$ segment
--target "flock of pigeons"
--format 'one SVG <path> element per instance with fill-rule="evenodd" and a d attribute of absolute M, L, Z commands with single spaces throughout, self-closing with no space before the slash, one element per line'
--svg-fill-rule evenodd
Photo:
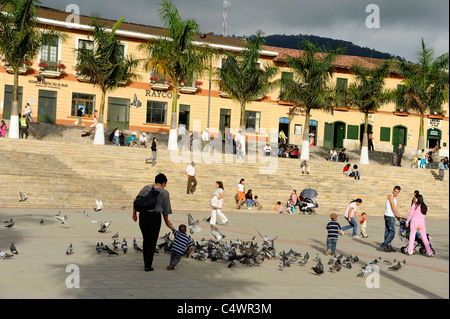
<path fill-rule="evenodd" d="M 287 252 L 283 250 L 277 254 L 274 243 L 278 236 L 270 237 L 262 234 L 256 229 L 263 241 L 261 245 L 255 241 L 256 235 L 249 241 L 236 240 L 225 241 L 226 236 L 215 225 L 210 225 L 211 233 L 214 237 L 208 240 L 203 238 L 199 241 L 192 240 L 191 258 L 202 261 L 207 260 L 216 261 L 221 260 L 227 262 L 229 268 L 235 267 L 240 264 L 251 266 L 259 266 L 266 260 L 281 260 L 278 269 L 284 270 L 296 262 L 301 266 L 307 266 L 309 259 L 308 251 L 302 258 L 302 254 L 291 249 Z M 389 270 L 398 271 L 405 266 L 407 261 L 383 260 L 379 257 L 362 267 L 357 276 L 364 278 L 372 272 L 376 267 L 382 263 L 389 265 Z M 349 255 L 344 260 L 344 254 L 337 256 L 332 256 L 328 262 L 329 272 L 334 273 L 338 272 L 343 268 L 352 269 L 360 260 L 358 256 Z M 96 251 L 99 255 L 105 251 L 109 256 L 118 255 L 119 243 L 124 254 L 128 253 L 128 244 L 125 237 L 120 244 L 117 240 L 119 236 L 117 231 L 112 237 L 112 249 L 101 242 L 97 242 Z M 170 232 L 161 237 L 164 241 L 156 246 L 155 254 L 159 254 L 159 250 L 170 253 L 173 240 L 170 237 Z M 201 231 L 200 223 L 205 221 L 209 222 L 209 218 L 205 218 L 200 221 L 193 218 L 191 214 L 187 213 L 190 235 Z M 318 253 L 314 259 L 315 265 L 310 268 L 319 276 L 325 273 L 325 268 Z M 10 253 L 0 251 L 0 259 L 10 258 L 19 253 L 13 241 L 10 247 Z M 99 232 L 104 234 L 112 222 L 101 220 Z M 68 223 L 69 215 L 61 216 L 61 211 L 54 217 L 63 224 Z M 16 222 L 12 218 L 4 222 L 6 227 L 11 229 Z M 134 237 L 132 246 L 136 252 L 143 252 Z M 103 207 L 102 201 L 96 200 L 95 212 L 100 211 Z M 72 242 L 66 250 L 66 255 L 75 254 Z M 26 196 L 20 191 L 20 202 L 27 200 Z M 89 218 L 89 214 L 84 211 L 83 215 Z M 45 222 L 41 219 L 40 224 Z"/>

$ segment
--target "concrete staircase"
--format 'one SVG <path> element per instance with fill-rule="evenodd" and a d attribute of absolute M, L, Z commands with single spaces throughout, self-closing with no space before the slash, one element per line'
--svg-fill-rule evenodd
<path fill-rule="evenodd" d="M 20 140 L 0 139 L 0 152 L 1 160 L 0 171 L 2 190 L 0 194 L 0 207 L 61 208 L 72 208 L 90 210 L 94 207 L 96 198 L 103 200 L 106 209 L 119 209 L 125 205 L 129 210 L 140 188 L 154 181 L 154 176 L 162 171 L 168 178 L 167 188 L 171 195 L 173 209 L 210 211 L 209 200 L 215 188 L 215 180 L 223 180 L 226 198 L 223 211 L 230 213 L 248 212 L 246 208 L 235 210 L 234 198 L 239 180 L 245 178 L 246 190 L 251 188 L 264 206 L 262 212 L 272 213 L 277 201 L 285 203 L 294 188 L 299 194 L 302 189 L 313 188 L 319 192 L 317 214 L 329 214 L 334 211 L 342 216 L 349 201 L 359 197 L 364 201 L 360 209 L 370 215 L 383 215 L 386 198 L 396 184 L 403 188 L 399 198 L 400 212 L 406 216 L 414 189 L 418 189 L 422 193 L 429 208 L 428 216 L 449 218 L 449 179 L 447 171 L 444 183 L 435 179 L 436 170 L 410 168 L 410 162 L 405 160 L 403 168 L 384 163 L 392 155 L 387 153 L 382 161 L 379 154 L 370 153 L 371 157 L 379 156 L 377 160 L 371 159 L 370 165 L 360 165 L 361 181 L 346 177 L 341 173 L 344 164 L 326 161 L 327 149 L 311 147 L 311 175 L 302 175 L 300 168 L 300 159 L 277 159 L 275 174 L 260 173 L 260 167 L 269 167 L 268 163 L 237 162 L 233 155 L 233 163 L 227 163 L 223 154 L 221 163 L 208 164 L 203 160 L 196 164 L 198 184 L 196 194 L 186 195 L 186 178 L 184 171 L 189 162 L 174 163 L 164 145 L 158 146 L 158 160 L 155 167 L 145 163 L 145 158 L 151 157 L 151 151 L 147 148 L 116 147 L 109 145 L 94 145 L 74 135 L 72 139 L 53 138 Z M 18 203 L 20 190 L 30 198 L 26 202 Z M 359 162 L 359 154 L 350 152 L 351 164 Z"/>

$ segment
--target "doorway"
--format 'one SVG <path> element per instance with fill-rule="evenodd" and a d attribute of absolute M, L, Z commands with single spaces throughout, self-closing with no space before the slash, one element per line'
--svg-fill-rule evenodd
<path fill-rule="evenodd" d="M 179 109 L 179 118 L 178 127 L 180 128 L 184 127 L 185 128 L 187 132 L 189 132 L 190 112 L 190 105 L 180 104 Z"/>
<path fill-rule="evenodd" d="M 230 126 L 231 124 L 231 110 L 229 109 L 221 108 L 220 111 L 220 116 L 219 127 L 220 133 L 222 137 L 222 141 L 226 140 L 225 139 L 225 129 L 226 127 L 231 128 Z"/>
<path fill-rule="evenodd" d="M 343 148 L 344 144 L 344 140 L 346 131 L 346 124 L 347 123 L 338 121 L 333 123 L 334 125 L 333 148 L 334 147 L 339 148 Z"/>
<path fill-rule="evenodd" d="M 38 111 L 38 123 L 56 123 L 56 118 L 57 96 L 57 92 L 55 91 L 39 90 Z"/>
<path fill-rule="evenodd" d="M 402 144 L 404 148 L 405 147 L 407 143 L 407 129 L 405 126 L 399 125 L 393 127 L 393 136 L 392 140 L 393 146 L 393 152 L 396 152 L 397 149 L 399 144 Z"/>
<path fill-rule="evenodd" d="M 12 103 L 13 93 L 13 86 L 11 85 L 5 85 L 4 97 L 3 112 L 2 118 L 6 120 L 10 119 Z M 23 87 L 19 87 L 18 92 L 18 101 L 19 103 L 18 108 L 18 113 L 22 113 L 22 105 Z"/>
<path fill-rule="evenodd" d="M 108 100 L 108 108 L 107 125 L 107 129 L 113 129 L 117 127 L 121 130 L 128 130 L 129 126 L 129 118 L 130 100 L 128 99 L 110 97 Z"/>
<path fill-rule="evenodd" d="M 427 147 L 430 149 L 434 149 L 436 146 L 438 149 L 441 148 L 441 138 L 442 134 L 441 130 L 440 130 L 436 128 L 432 128 L 427 130 Z"/>
<path fill-rule="evenodd" d="M 289 144 L 289 138 L 290 126 L 290 122 L 289 118 L 285 117 L 281 117 L 280 119 L 279 117 L 279 128 L 278 132 L 280 133 L 283 130 L 284 133 L 287 138 L 287 144 Z M 280 137 L 279 139 L 279 143 L 281 143 Z"/>

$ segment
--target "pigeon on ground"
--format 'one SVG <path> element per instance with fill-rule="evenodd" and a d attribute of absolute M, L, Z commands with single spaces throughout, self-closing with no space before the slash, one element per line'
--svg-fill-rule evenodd
<path fill-rule="evenodd" d="M 106 229 L 110 226 L 111 222 L 112 221 L 101 221 L 101 223 L 100 228 L 98 232 L 104 233 L 105 231 L 106 233 Z"/>
<path fill-rule="evenodd" d="M 44 224 L 44 220 L 42 218 L 40 221 L 40 225 L 43 225 Z"/>
<path fill-rule="evenodd" d="M 10 223 L 4 226 L 4 227 L 8 228 L 12 228 L 14 226 L 15 222 L 14 221 Z"/>
<path fill-rule="evenodd" d="M 392 259 L 394 260 L 385 260 L 382 262 L 388 265 L 392 265 L 396 263 L 397 261 L 397 259 Z"/>
<path fill-rule="evenodd" d="M 356 254 L 354 258 L 353 257 L 353 262 L 356 263 L 359 261 L 359 258 Z"/>
<path fill-rule="evenodd" d="M 56 217 L 57 216 L 61 216 L 61 211 L 60 211 L 54 216 Z"/>
<path fill-rule="evenodd" d="M 7 258 L 11 258 L 15 256 L 12 254 L 7 253 L 2 251 L 0 251 L 0 260 L 6 259 Z"/>
<path fill-rule="evenodd" d="M 317 261 L 321 261 L 321 259 L 318 253 L 317 253 L 314 259 L 312 260 Z"/>
<path fill-rule="evenodd" d="M 371 271 L 365 268 L 363 268 L 357 275 L 357 277 L 361 277 L 365 278 L 370 272 Z"/>
<path fill-rule="evenodd" d="M 125 237 L 122 242 L 121 247 L 124 253 L 126 254 L 128 250 L 127 240 L 126 242 Z"/>
<path fill-rule="evenodd" d="M 113 235 L 112 238 L 115 239 L 119 237 L 119 233 L 117 231 L 116 234 Z"/>
<path fill-rule="evenodd" d="M 5 223 L 12 223 L 14 221 L 13 218 L 10 218 L 10 219 L 4 222 Z"/>
<path fill-rule="evenodd" d="M 330 267 L 329 271 L 333 273 L 338 272 L 340 271 L 342 267 L 340 261 L 338 260 Z"/>
<path fill-rule="evenodd" d="M 10 246 L 10 250 L 13 254 L 18 255 L 18 252 L 14 244 L 14 242 L 12 242 Z"/>
<path fill-rule="evenodd" d="M 290 262 L 284 250 L 283 249 L 282 256 L 282 261 L 279 266 L 280 271 L 281 270 L 283 270 L 287 267 L 290 267 Z"/>
<path fill-rule="evenodd" d="M 405 266 L 406 262 L 406 260 L 402 260 L 404 261 L 399 261 L 396 265 L 389 267 L 389 270 L 398 271 Z"/>
<path fill-rule="evenodd" d="M 238 259 L 234 259 L 229 265 L 228 263 L 228 268 L 230 268 L 234 267 L 239 264 L 239 260 Z"/>
<path fill-rule="evenodd" d="M 74 253 L 73 247 L 72 244 L 72 242 L 66 251 L 66 255 L 70 255 Z"/>
<path fill-rule="evenodd" d="M 21 192 L 19 192 L 20 198 L 19 202 L 23 202 L 27 200 L 28 198 L 29 197 L 25 197 L 25 195 Z"/>
<path fill-rule="evenodd" d="M 115 238 L 112 244 L 113 246 L 113 250 L 116 251 L 118 250 L 118 244 L 119 244 Z"/>
<path fill-rule="evenodd" d="M 96 251 L 99 255 L 100 254 L 102 253 L 102 249 L 98 241 L 96 247 Z"/>
<path fill-rule="evenodd" d="M 210 225 L 211 229 L 212 236 L 213 235 L 216 239 L 218 241 L 222 241 L 220 240 L 226 237 L 225 235 L 221 233 L 219 229 L 213 225 Z"/>
<path fill-rule="evenodd" d="M 108 256 L 114 255 L 118 255 L 118 253 L 112 250 L 106 245 L 105 244 L 104 249 L 109 255 Z"/>
<path fill-rule="evenodd" d="M 85 211 L 83 211 L 83 213 L 85 217 L 89 217 L 90 215 Z"/>
<path fill-rule="evenodd" d="M 316 275 L 320 275 L 324 273 L 324 269 L 323 265 L 320 260 L 319 260 L 316 266 L 311 268 L 316 274 Z"/>
<path fill-rule="evenodd" d="M 94 209 L 95 212 L 97 212 L 101 210 L 102 210 L 103 206 L 103 202 L 101 200 L 97 200 L 96 198 L 95 202 L 96 200 L 96 205 L 97 205 Z"/>

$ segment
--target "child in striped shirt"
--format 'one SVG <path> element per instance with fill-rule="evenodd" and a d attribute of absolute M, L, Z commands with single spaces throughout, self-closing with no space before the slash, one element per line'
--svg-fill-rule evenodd
<path fill-rule="evenodd" d="M 172 243 L 171 253 L 170 264 L 166 269 L 171 270 L 178 264 L 180 260 L 187 248 L 188 248 L 188 253 L 190 256 L 191 252 L 192 240 L 187 234 L 187 229 L 186 225 L 182 224 L 179 227 L 178 232 L 172 225 L 171 229 L 174 235 L 174 239 Z"/>
<path fill-rule="evenodd" d="M 336 255 L 336 247 L 339 233 L 342 233 L 341 227 L 337 220 L 338 217 L 336 213 L 332 213 L 330 216 L 331 220 L 327 225 L 326 228 L 328 232 L 326 244 L 327 245 L 327 249 L 325 253 L 325 255 L 330 255 L 330 254 L 334 256 Z"/>

